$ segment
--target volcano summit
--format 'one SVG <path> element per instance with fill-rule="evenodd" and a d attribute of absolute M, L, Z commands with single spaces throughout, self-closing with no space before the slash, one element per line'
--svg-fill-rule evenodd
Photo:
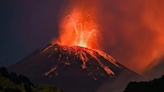
<path fill-rule="evenodd" d="M 54 86 L 63 88 L 66 92 L 94 92 L 98 91 L 103 92 L 112 92 L 113 88 L 120 89 L 120 84 L 118 87 L 118 84 L 125 83 L 122 85 L 126 85 L 131 80 L 135 78 L 141 78 L 141 76 L 130 70 L 124 66 L 117 62 L 110 56 L 103 52 L 99 50 L 91 49 L 83 47 L 70 45 L 66 45 L 50 44 L 49 46 L 42 50 L 37 49 L 35 50 L 26 57 L 17 63 L 13 65 L 8 68 L 9 71 L 13 71 L 19 74 L 22 74 L 28 77 L 35 85 L 42 84 L 49 84 Z M 115 85 L 112 83 L 116 83 L 117 80 L 117 82 L 116 86 L 109 86 L 111 85 Z M 104 90 L 107 89 L 109 90 Z"/>

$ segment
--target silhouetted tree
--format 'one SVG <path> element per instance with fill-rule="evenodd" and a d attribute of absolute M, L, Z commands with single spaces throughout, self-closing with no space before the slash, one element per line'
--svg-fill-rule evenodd
<path fill-rule="evenodd" d="M 2 86 L 0 84 L 0 90 L 2 90 Z"/>
<path fill-rule="evenodd" d="M 9 78 L 9 74 L 6 69 L 5 67 L 1 67 L 0 70 L 0 74 L 5 77 Z"/>
<path fill-rule="evenodd" d="M 18 89 L 8 88 L 3 92 L 22 92 Z"/>
<path fill-rule="evenodd" d="M 18 78 L 20 82 L 34 86 L 33 83 L 31 83 L 29 79 L 26 77 L 22 75 L 19 75 Z"/>
<path fill-rule="evenodd" d="M 152 80 L 153 81 L 146 82 L 140 81 L 142 82 L 130 82 L 125 89 L 125 91 L 123 92 L 164 92 L 164 86 L 163 88 L 164 82 L 164 74 L 161 78 Z"/>
<path fill-rule="evenodd" d="M 29 84 L 24 84 L 24 89 L 25 87 L 26 92 L 32 92 L 32 90 Z"/>
<path fill-rule="evenodd" d="M 11 81 L 12 81 L 17 84 L 19 83 L 19 81 L 16 74 L 17 73 L 11 72 L 10 77 L 9 77 Z"/>
<path fill-rule="evenodd" d="M 11 74 L 8 73 L 5 67 L 1 67 L 3 68 L 0 68 L 0 92 L 63 92 L 63 89 L 59 89 L 49 85 L 39 85 L 38 87 L 34 87 L 34 86 L 27 77 L 26 77 L 22 75 L 20 75 L 17 77 L 16 73 L 12 72 L 11 73 Z"/>

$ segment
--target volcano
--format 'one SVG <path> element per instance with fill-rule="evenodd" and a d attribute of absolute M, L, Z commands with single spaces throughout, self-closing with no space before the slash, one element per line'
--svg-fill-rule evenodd
<path fill-rule="evenodd" d="M 132 71 L 121 64 L 119 63 L 109 55 L 108 55 L 102 51 L 94 49 L 91 49 L 83 47 L 71 45 L 69 45 L 49 44 L 45 49 L 41 50 L 37 49 L 35 50 L 26 57 L 20 61 L 13 65 L 9 67 L 8 68 L 9 71 L 13 71 L 19 74 L 25 75 L 26 76 L 36 85 L 43 84 L 47 84 L 52 85 L 56 87 L 60 87 L 64 89 L 65 91 L 66 92 L 100 92 L 112 92 L 113 88 L 115 88 L 119 89 L 122 82 L 126 87 L 126 83 L 127 83 L 131 80 L 138 78 L 143 78 L 140 75 Z M 104 90 L 107 89 L 109 90 Z"/>

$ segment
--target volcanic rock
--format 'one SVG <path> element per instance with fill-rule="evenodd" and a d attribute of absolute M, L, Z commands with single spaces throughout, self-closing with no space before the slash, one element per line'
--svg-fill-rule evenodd
<path fill-rule="evenodd" d="M 125 85 L 131 80 L 138 78 L 142 78 L 142 76 L 141 76 L 127 68 L 113 59 L 112 57 L 103 52 L 99 50 L 91 49 L 83 47 L 77 46 L 62 45 L 54 44 L 50 44 L 49 46 L 42 50 L 37 49 L 35 50 L 26 57 L 20 61 L 13 65 L 9 67 L 8 68 L 9 71 L 13 71 L 19 74 L 25 75 L 26 76 L 36 85 L 43 84 L 47 84 L 52 85 L 56 87 L 60 87 L 64 89 L 65 91 L 66 92 L 101 92 L 111 92 L 115 89 L 120 89 L 124 87 L 121 85 Z"/>

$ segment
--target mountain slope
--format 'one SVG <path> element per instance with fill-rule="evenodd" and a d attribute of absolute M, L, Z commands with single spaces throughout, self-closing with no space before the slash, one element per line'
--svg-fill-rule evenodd
<path fill-rule="evenodd" d="M 118 76 L 122 76 L 118 78 L 120 79 L 118 80 L 124 80 L 127 82 L 132 79 L 136 77 L 137 78 L 141 78 L 141 76 L 130 70 L 114 60 L 111 56 L 108 55 L 101 51 L 82 47 L 77 46 L 73 46 L 63 45 L 53 44 L 55 45 L 50 45 L 46 48 L 42 50 L 36 50 L 31 53 L 26 57 L 17 63 L 9 67 L 8 70 L 16 72 L 16 73 L 25 75 L 30 78 L 30 79 L 35 85 L 42 84 L 48 84 L 63 88 L 64 89 L 69 92 L 81 92 L 93 92 L 97 90 L 99 88 L 108 80 L 110 85 L 111 84 L 117 80 Z"/>

